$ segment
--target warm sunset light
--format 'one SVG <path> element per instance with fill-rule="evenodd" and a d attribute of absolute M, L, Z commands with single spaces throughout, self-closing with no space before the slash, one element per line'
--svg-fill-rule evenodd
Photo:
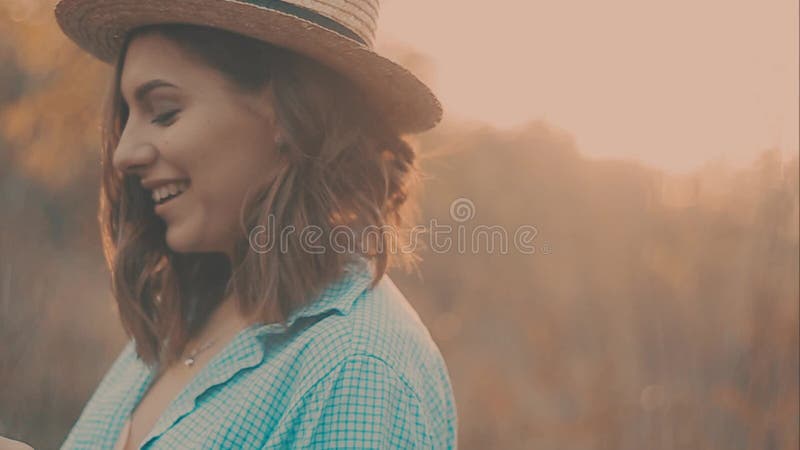
<path fill-rule="evenodd" d="M 445 106 L 447 117 L 476 119 L 505 127 L 541 118 L 573 134 L 582 152 L 589 156 L 636 158 L 668 170 L 686 171 L 712 159 L 724 159 L 737 165 L 749 163 L 761 149 L 779 146 L 786 158 L 798 153 L 798 6 L 795 0 L 769 0 L 761 2 L 697 1 L 646 2 L 623 0 L 600 2 L 498 0 L 493 2 L 442 0 L 391 0 L 383 2 L 381 42 L 400 41 L 431 57 L 435 74 L 433 83 Z"/>
<path fill-rule="evenodd" d="M 0 450 L 112 448 L 293 449 L 345 448 L 661 450 L 799 449 L 800 445 L 800 192 L 798 0 L 607 0 L 0 0 Z M 106 38 L 114 34 L 125 39 L 120 53 Z"/>

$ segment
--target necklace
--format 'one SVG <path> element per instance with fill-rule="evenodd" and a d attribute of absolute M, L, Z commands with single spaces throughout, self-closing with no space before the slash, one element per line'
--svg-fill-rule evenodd
<path fill-rule="evenodd" d="M 188 355 L 183 361 L 185 366 L 191 368 L 195 364 L 197 355 L 206 350 L 216 343 L 219 338 L 227 334 L 227 331 L 220 333 L 215 337 L 207 342 L 202 346 L 191 351 Z"/>
<path fill-rule="evenodd" d="M 218 338 L 214 338 L 202 346 L 193 350 L 184 360 L 184 364 L 188 367 L 192 367 L 195 362 L 195 358 L 198 354 L 212 346 L 216 342 Z"/>
<path fill-rule="evenodd" d="M 223 333 L 208 341 L 202 346 L 191 351 L 187 357 L 185 358 L 183 362 L 186 367 L 192 367 L 195 363 L 196 359 L 195 359 L 197 355 L 206 350 L 216 343 L 219 338 L 225 334 Z"/>

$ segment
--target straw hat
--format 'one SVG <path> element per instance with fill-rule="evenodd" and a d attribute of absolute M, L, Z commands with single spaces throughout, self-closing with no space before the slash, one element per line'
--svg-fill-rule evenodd
<path fill-rule="evenodd" d="M 108 0 L 60 0 L 54 9 L 57 22 L 67 36 L 83 49 L 108 64 L 115 61 L 126 33 L 139 26 L 163 23 L 184 23 L 211 26 L 253 37 L 298 52 L 327 65 L 351 79 L 398 130 L 403 133 L 420 132 L 434 127 L 441 119 L 442 109 L 438 100 L 428 87 L 404 67 L 376 53 L 373 48 L 379 9 L 379 0 Z"/>

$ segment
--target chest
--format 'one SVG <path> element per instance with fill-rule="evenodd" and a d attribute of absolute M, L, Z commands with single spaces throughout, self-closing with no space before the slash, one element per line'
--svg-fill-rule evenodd
<path fill-rule="evenodd" d="M 145 438 L 150 432 L 158 420 L 172 401 L 182 392 L 195 376 L 195 371 L 182 366 L 176 366 L 164 372 L 148 389 L 130 416 L 130 426 L 124 450 L 135 450 L 139 448 Z M 124 432 L 120 439 L 126 439 Z"/>
<path fill-rule="evenodd" d="M 167 374 L 152 384 L 139 403 L 131 413 L 127 437 L 125 428 L 121 426 L 114 440 L 123 441 L 116 443 L 124 450 L 153 450 L 184 448 L 226 449 L 231 448 L 259 448 L 285 417 L 288 407 L 294 398 L 292 392 L 280 389 L 279 380 L 256 373 L 241 372 L 238 376 L 228 379 L 224 383 L 211 385 L 193 400 L 194 406 L 185 408 L 188 413 L 175 414 L 176 410 L 183 411 L 181 407 L 175 408 L 173 399 L 186 397 L 186 389 L 193 393 L 192 381 L 178 376 L 171 377 Z M 148 439 L 155 432 L 156 439 Z M 142 447 L 146 438 L 147 445 Z"/>

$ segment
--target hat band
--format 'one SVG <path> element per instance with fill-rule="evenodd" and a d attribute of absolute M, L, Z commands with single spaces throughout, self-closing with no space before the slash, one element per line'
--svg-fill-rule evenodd
<path fill-rule="evenodd" d="M 244 2 L 294 16 L 298 18 L 306 20 L 326 29 L 354 40 L 369 48 L 365 40 L 352 30 L 339 22 L 306 8 L 281 0 L 243 0 Z"/>

